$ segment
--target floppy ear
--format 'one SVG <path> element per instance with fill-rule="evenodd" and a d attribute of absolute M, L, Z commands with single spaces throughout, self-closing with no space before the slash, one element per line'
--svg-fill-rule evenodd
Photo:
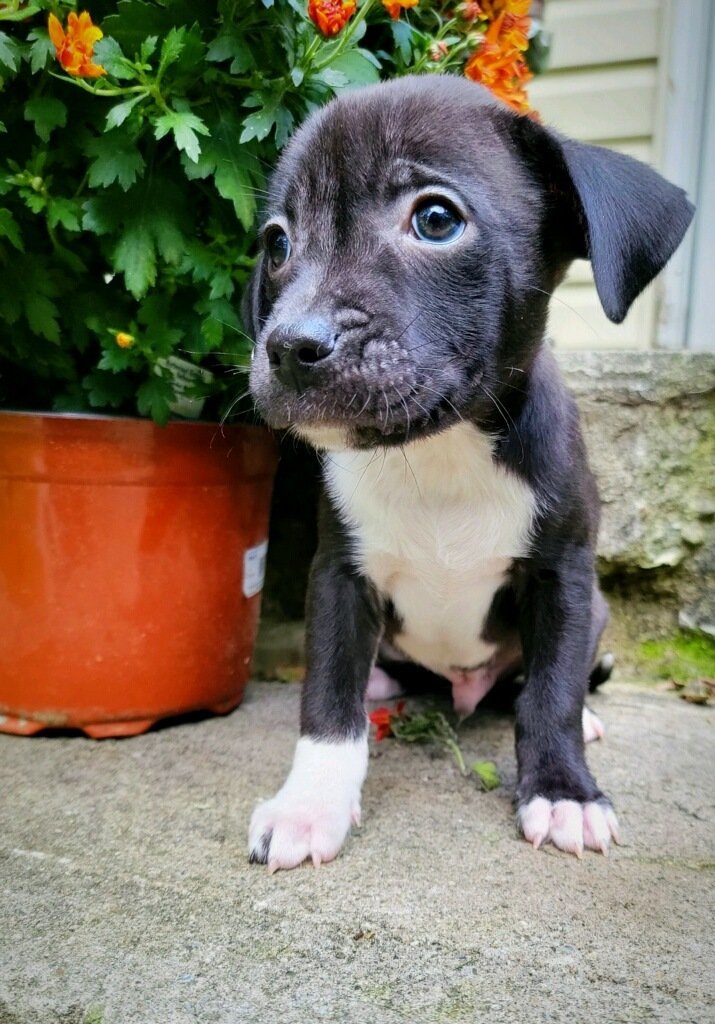
<path fill-rule="evenodd" d="M 265 312 L 261 310 L 262 302 L 263 257 L 259 256 L 243 292 L 241 303 L 241 318 L 244 330 L 255 343 L 262 321 L 265 317 Z"/>
<path fill-rule="evenodd" d="M 591 261 L 598 294 L 606 315 L 614 322 L 622 323 L 632 302 L 666 264 L 680 243 L 693 217 L 694 209 L 683 190 L 673 185 L 645 164 L 603 147 L 581 143 L 547 132 L 563 158 L 564 167 L 577 201 L 580 224 L 578 232 L 584 248 L 575 254 Z"/>

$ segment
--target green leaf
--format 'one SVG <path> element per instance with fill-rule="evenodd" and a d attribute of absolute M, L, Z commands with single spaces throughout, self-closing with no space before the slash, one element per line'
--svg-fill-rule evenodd
<path fill-rule="evenodd" d="M 202 145 L 202 152 L 198 162 L 193 163 L 184 157 L 182 161 L 186 175 L 191 180 L 212 175 L 216 189 L 221 197 L 232 202 L 236 215 L 244 228 L 250 231 L 256 214 L 256 192 L 264 186 L 263 173 L 257 158 L 250 147 L 239 143 L 241 124 L 234 111 L 223 111 L 209 123 L 210 135 Z"/>
<path fill-rule="evenodd" d="M 146 38 L 141 44 L 139 52 L 139 59 L 142 64 L 146 64 L 154 53 L 158 42 L 158 36 L 153 35 Z"/>
<path fill-rule="evenodd" d="M 391 29 L 395 45 L 399 51 L 402 61 L 406 64 L 410 62 L 412 55 L 412 29 L 408 22 L 400 20 L 391 22 Z"/>
<path fill-rule="evenodd" d="M 197 21 L 202 24 L 210 24 L 215 15 L 215 5 L 196 3 L 196 0 L 172 0 L 163 4 L 145 2 L 147 0 L 120 0 L 115 6 L 116 13 L 109 15 L 102 19 L 101 26 L 106 36 L 111 36 L 119 42 L 126 54 L 141 54 L 141 47 L 147 37 L 154 36 L 164 39 L 173 27 L 191 24 Z"/>
<path fill-rule="evenodd" d="M 268 136 L 276 122 L 276 106 L 271 107 L 266 107 L 247 116 L 243 121 L 243 130 L 238 141 L 243 144 L 253 139 L 260 141 L 264 139 Z"/>
<path fill-rule="evenodd" d="M 197 313 L 207 315 L 201 324 L 200 332 L 206 352 L 220 347 L 221 352 L 217 354 L 220 360 L 228 364 L 245 363 L 249 361 L 252 344 L 243 331 L 241 322 L 232 303 L 225 299 L 203 300 L 194 306 Z"/>
<path fill-rule="evenodd" d="M 276 144 L 280 149 L 286 144 L 290 136 L 294 126 L 294 119 L 292 113 L 285 106 L 279 106 L 276 111 L 276 127 L 275 132 Z"/>
<path fill-rule="evenodd" d="M 170 296 L 165 292 L 157 291 L 147 297 L 143 302 L 138 313 L 138 321 L 144 327 L 143 336 L 143 345 L 145 349 L 150 349 L 154 357 L 165 357 L 171 355 L 175 347 L 183 336 L 183 330 L 169 326 L 171 321 L 170 310 Z"/>
<path fill-rule="evenodd" d="M 118 408 L 124 404 L 133 397 L 135 388 L 133 381 L 129 378 L 102 370 L 95 370 L 83 378 L 82 385 L 87 393 L 90 406 L 94 408 Z"/>
<path fill-rule="evenodd" d="M 183 26 L 179 27 L 173 27 L 166 36 L 162 44 L 161 51 L 159 69 L 159 74 L 162 74 L 164 70 L 179 59 L 185 44 L 186 28 Z"/>
<path fill-rule="evenodd" d="M 121 126 L 129 116 L 134 108 L 141 100 L 145 98 L 145 94 L 140 94 L 130 99 L 122 102 L 112 107 L 109 111 L 106 118 L 106 129 L 110 130 Z"/>
<path fill-rule="evenodd" d="M 127 289 L 139 300 L 156 281 L 157 257 L 171 265 L 178 265 L 187 245 L 186 234 L 190 229 L 190 211 L 187 207 L 184 193 L 169 179 L 155 175 L 137 183 L 126 194 L 121 203 L 117 203 L 117 194 L 110 189 L 104 194 L 94 197 L 83 204 L 83 228 L 99 235 L 110 234 L 118 239 L 110 257 L 115 271 L 123 273 Z"/>
<path fill-rule="evenodd" d="M 124 273 L 126 287 L 138 300 L 156 281 L 156 255 L 154 239 L 150 230 L 146 225 L 134 220 L 124 230 L 114 250 L 113 259 L 114 270 Z"/>
<path fill-rule="evenodd" d="M 80 217 L 81 207 L 79 200 L 65 198 L 51 197 L 48 201 L 47 209 L 48 223 L 53 228 L 60 224 L 68 231 L 77 232 L 81 227 L 81 221 Z"/>
<path fill-rule="evenodd" d="M 137 76 L 136 72 L 122 50 L 118 42 L 111 37 L 105 36 L 95 44 L 93 61 L 101 66 L 114 78 L 118 80 L 134 80 Z"/>
<path fill-rule="evenodd" d="M 68 287 L 69 282 L 50 262 L 36 254 L 29 255 L 13 254 L 12 259 L 7 260 L 2 269 L 3 286 L 0 290 L 0 317 L 13 325 L 24 315 L 31 332 L 55 344 L 60 343 L 59 310 L 54 300 Z"/>
<path fill-rule="evenodd" d="M 471 766 L 471 770 L 478 778 L 484 791 L 490 791 L 500 786 L 501 779 L 496 766 L 493 761 L 475 761 Z"/>
<path fill-rule="evenodd" d="M 170 413 L 170 403 L 175 400 L 174 392 L 169 381 L 156 374 L 140 385 L 137 394 L 137 407 L 140 415 L 150 415 L 154 421 L 163 426 L 168 421 Z"/>
<path fill-rule="evenodd" d="M 114 130 L 91 140 L 84 148 L 86 155 L 95 157 L 89 169 L 89 185 L 93 187 L 107 187 L 117 181 L 125 192 L 131 187 L 144 170 L 145 164 L 143 157 L 133 142 L 130 136 L 120 130 Z"/>
<path fill-rule="evenodd" d="M 159 117 L 155 123 L 155 138 L 160 139 L 172 131 L 177 148 L 185 153 L 192 162 L 197 162 L 201 152 L 201 146 L 196 133 L 203 135 L 209 135 L 209 130 L 204 122 L 197 116 L 189 111 L 172 111 Z"/>
<path fill-rule="evenodd" d="M 337 88 L 346 86 L 349 82 L 347 75 L 333 67 L 329 67 L 314 76 L 324 82 L 328 86 Z"/>
<path fill-rule="evenodd" d="M 65 127 L 67 118 L 67 107 L 60 100 L 50 97 L 36 97 L 26 102 L 24 110 L 24 119 L 34 123 L 35 132 L 43 142 L 47 142 L 53 130 L 58 127 Z"/>
<path fill-rule="evenodd" d="M 6 208 L 0 208 L 0 237 L 5 237 L 19 252 L 24 252 L 24 248 L 21 235 L 20 230 L 10 210 Z"/>
<path fill-rule="evenodd" d="M 242 74 L 256 67 L 256 63 L 252 53 L 245 39 L 236 32 L 229 32 L 216 37 L 209 46 L 206 56 L 207 60 L 213 62 L 222 62 L 231 58 L 233 60 L 228 71 L 232 74 Z"/>
<path fill-rule="evenodd" d="M 28 39 L 31 43 L 29 54 L 31 72 L 34 74 L 45 68 L 48 60 L 55 52 L 54 47 L 45 28 L 35 28 L 28 35 Z"/>
<path fill-rule="evenodd" d="M 21 50 L 17 41 L 4 32 L 0 31 L 0 65 L 5 67 L 9 70 L 14 72 L 18 69 L 21 54 Z"/>
<path fill-rule="evenodd" d="M 345 84 L 340 86 L 332 86 L 334 90 L 348 89 L 364 85 L 379 82 L 379 71 L 375 64 L 375 58 L 365 50 L 359 49 L 352 49 L 342 54 L 332 61 L 330 67 L 334 71 L 341 72 L 347 80 Z"/>
<path fill-rule="evenodd" d="M 137 362 L 141 360 L 133 349 L 124 349 L 112 342 L 108 347 L 104 348 L 103 353 L 97 365 L 98 369 L 104 370 L 115 373 L 125 372 L 130 369 L 137 369 Z"/>
<path fill-rule="evenodd" d="M 230 298 L 234 291 L 235 286 L 229 269 L 224 267 L 216 271 L 211 280 L 211 287 L 209 297 L 211 299 L 226 298 Z"/>
<path fill-rule="evenodd" d="M 73 381 L 66 389 L 58 394 L 54 399 L 52 403 L 52 410 L 56 412 L 83 412 L 87 410 L 88 406 L 87 397 L 79 382 Z"/>

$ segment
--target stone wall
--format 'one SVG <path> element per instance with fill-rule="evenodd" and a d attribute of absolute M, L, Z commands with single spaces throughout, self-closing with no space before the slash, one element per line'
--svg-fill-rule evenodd
<path fill-rule="evenodd" d="M 559 360 L 567 385 L 579 403 L 590 459 L 599 484 L 603 509 L 599 545 L 599 571 L 617 612 L 628 620 L 644 611 L 652 634 L 680 625 L 715 636 L 715 353 L 613 352 L 560 352 Z"/>

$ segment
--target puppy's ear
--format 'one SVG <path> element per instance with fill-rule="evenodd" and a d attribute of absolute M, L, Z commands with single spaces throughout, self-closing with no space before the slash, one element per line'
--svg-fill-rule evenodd
<path fill-rule="evenodd" d="M 255 343 L 262 324 L 266 316 L 265 303 L 263 292 L 264 261 L 262 255 L 259 255 L 242 295 L 241 308 L 241 317 L 243 325 L 245 331 Z"/>
<path fill-rule="evenodd" d="M 673 185 L 645 164 L 609 149 L 557 137 L 567 172 L 582 209 L 585 256 L 591 261 L 599 298 L 608 318 L 617 323 L 624 319 L 632 302 L 666 264 L 680 243 L 693 217 L 694 209 L 683 190 Z"/>
<path fill-rule="evenodd" d="M 680 243 L 693 217 L 694 209 L 683 191 L 641 162 L 603 147 L 572 141 L 523 117 L 517 119 L 528 162 L 541 178 L 549 195 L 557 200 L 551 227 L 562 234 L 561 243 L 571 258 L 585 258 L 591 261 L 598 294 L 606 315 L 615 323 L 622 322 L 634 300 L 665 265 Z"/>

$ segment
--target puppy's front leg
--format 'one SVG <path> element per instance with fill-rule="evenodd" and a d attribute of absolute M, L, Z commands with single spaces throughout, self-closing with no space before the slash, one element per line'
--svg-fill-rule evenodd
<path fill-rule="evenodd" d="M 249 829 L 249 854 L 251 862 L 267 863 L 271 871 L 295 867 L 310 857 L 315 865 L 335 858 L 353 822 L 359 824 L 361 787 L 367 771 L 368 753 L 367 720 L 364 705 L 364 694 L 379 635 L 380 621 L 379 603 L 366 578 L 358 575 L 346 559 L 336 559 L 334 549 L 329 553 L 320 549 L 314 560 L 308 594 L 307 671 L 303 686 L 301 708 L 301 732 L 289 777 L 274 798 L 256 807 Z"/>
<path fill-rule="evenodd" d="M 527 681 L 517 704 L 518 815 L 523 834 L 536 847 L 549 840 L 558 847 L 581 857 L 584 847 L 607 853 L 612 836 L 618 842 L 618 825 L 614 811 L 590 773 L 585 762 L 582 715 L 591 657 L 591 605 L 594 575 L 592 550 L 587 546 L 570 545 L 547 564 L 545 560 L 529 565 L 520 608 L 520 622 Z"/>

